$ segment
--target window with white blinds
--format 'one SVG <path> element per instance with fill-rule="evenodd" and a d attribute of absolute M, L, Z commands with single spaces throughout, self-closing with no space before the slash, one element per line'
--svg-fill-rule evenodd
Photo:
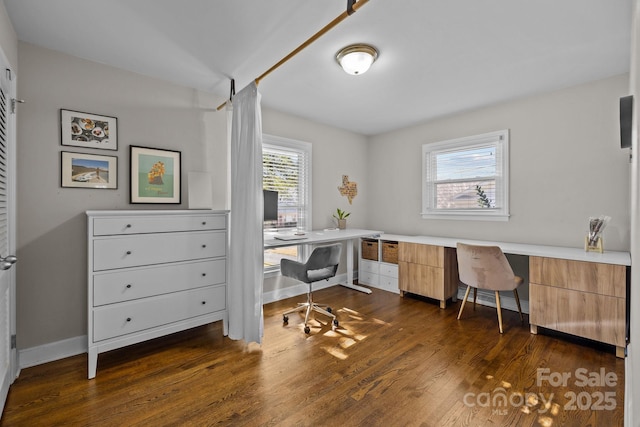
<path fill-rule="evenodd" d="M 278 219 L 274 221 L 264 221 L 264 231 L 308 230 L 311 226 L 311 156 L 312 152 L 310 143 L 263 135 L 263 189 L 278 192 Z M 280 259 L 284 257 L 296 260 L 300 259 L 305 255 L 299 246 L 273 249 L 265 251 L 265 271 L 273 270 L 279 268 Z"/>
<path fill-rule="evenodd" d="M 508 220 L 509 215 L 508 186 L 508 154 L 509 136 L 508 129 L 496 132 L 423 145 L 423 218 L 501 220 Z"/>

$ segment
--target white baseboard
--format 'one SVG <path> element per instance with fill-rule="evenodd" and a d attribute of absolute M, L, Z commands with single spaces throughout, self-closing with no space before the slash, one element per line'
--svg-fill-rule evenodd
<path fill-rule="evenodd" d="M 476 302 L 479 304 L 496 308 L 495 295 L 493 291 L 481 290 L 480 288 L 477 292 L 477 298 Z M 517 312 L 518 310 L 516 301 L 513 293 L 501 292 L 500 295 L 501 308 Z M 528 314 L 529 312 L 529 301 L 520 298 L 522 312 Z M 462 286 L 458 288 L 458 299 L 462 302 L 466 291 L 466 286 Z M 470 292 L 468 302 L 473 302 L 473 288 Z"/>
<path fill-rule="evenodd" d="M 19 350 L 19 367 L 22 369 L 54 361 L 81 354 L 86 353 L 88 349 L 87 342 L 87 336 L 85 335 L 46 344 L 40 346 Z"/>

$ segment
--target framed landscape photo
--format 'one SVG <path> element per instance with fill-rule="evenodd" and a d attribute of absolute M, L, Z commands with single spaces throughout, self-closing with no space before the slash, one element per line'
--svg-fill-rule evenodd
<path fill-rule="evenodd" d="M 118 146 L 117 129 L 117 118 L 69 110 L 61 109 L 61 145 L 110 150 L 117 150 Z"/>
<path fill-rule="evenodd" d="M 176 151 L 135 146 L 130 146 L 130 172 L 131 180 L 130 203 L 148 203 L 177 204 L 181 203 L 181 152 Z"/>
<path fill-rule="evenodd" d="M 117 189 L 117 157 L 68 152 L 62 152 L 61 161 L 61 186 L 66 187 L 104 189 Z"/>

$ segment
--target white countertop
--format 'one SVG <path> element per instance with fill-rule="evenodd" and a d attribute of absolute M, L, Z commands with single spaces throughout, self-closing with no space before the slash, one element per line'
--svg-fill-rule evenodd
<path fill-rule="evenodd" d="M 294 240 L 280 240 L 275 238 L 275 236 L 292 236 L 294 232 L 282 233 L 265 233 L 264 240 L 264 247 L 269 248 L 282 247 L 295 245 L 323 243 L 360 238 L 361 237 L 377 237 L 383 233 L 381 231 L 360 229 L 352 229 L 348 228 L 343 230 L 335 229 L 305 231 L 303 235 L 299 236 L 301 238 Z"/>
<path fill-rule="evenodd" d="M 568 259 L 571 260 L 630 266 L 631 264 L 630 252 L 604 251 L 604 253 L 592 252 L 587 252 L 582 248 L 575 248 L 529 244 L 487 241 L 429 236 L 413 236 L 389 234 L 383 234 L 379 239 L 394 241 L 423 244 L 455 248 L 458 242 L 469 244 L 495 246 L 499 246 L 505 253 L 521 255 Z"/>

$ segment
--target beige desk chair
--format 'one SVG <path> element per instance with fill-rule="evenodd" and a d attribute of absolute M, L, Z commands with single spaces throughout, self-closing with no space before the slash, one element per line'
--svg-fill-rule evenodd
<path fill-rule="evenodd" d="M 331 313 L 331 308 L 321 304 L 314 303 L 312 295 L 312 283 L 328 279 L 335 276 L 337 271 L 341 253 L 342 243 L 332 245 L 320 246 L 315 248 L 305 264 L 287 259 L 281 259 L 281 274 L 308 284 L 307 302 L 302 303 L 298 303 L 297 307 L 283 313 L 283 323 L 288 324 L 288 315 L 295 312 L 306 311 L 304 326 L 304 333 L 310 334 L 310 329 L 308 323 L 311 312 L 315 311 L 331 318 L 334 328 L 339 325 L 338 321 L 335 315 Z"/>
<path fill-rule="evenodd" d="M 523 282 L 523 278 L 515 275 L 508 261 L 500 248 L 496 246 L 480 246 L 457 243 L 457 256 L 460 281 L 468 286 L 457 318 L 460 319 L 471 288 L 474 287 L 474 309 L 476 304 L 477 289 L 483 289 L 495 291 L 496 304 L 500 333 L 503 333 L 502 318 L 499 291 L 513 291 L 522 322 L 524 320 L 521 309 L 519 297 L 516 288 Z"/>

